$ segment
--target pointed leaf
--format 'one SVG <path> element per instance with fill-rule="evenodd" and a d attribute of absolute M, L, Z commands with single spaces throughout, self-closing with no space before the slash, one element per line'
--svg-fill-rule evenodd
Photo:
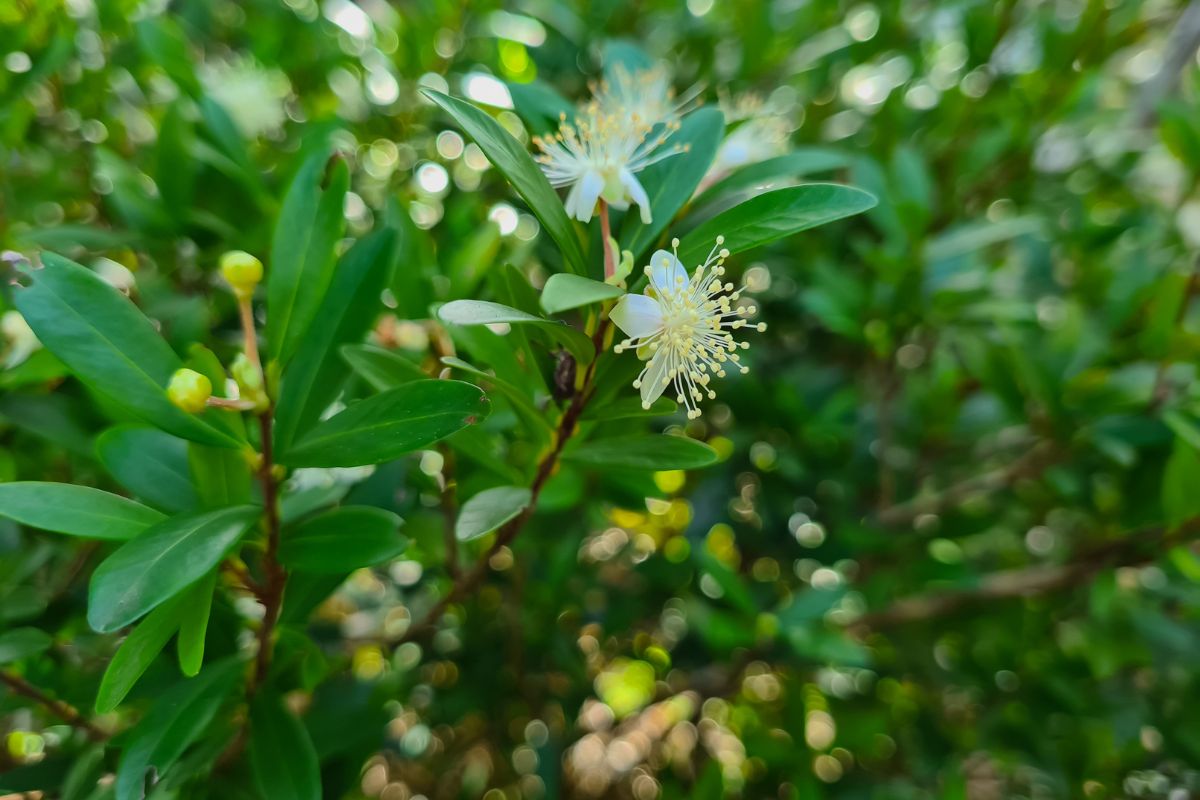
<path fill-rule="evenodd" d="M 535 325 L 568 349 L 580 364 L 588 364 L 596 354 L 591 339 L 581 332 L 561 322 L 544 319 L 504 305 L 485 301 L 457 300 L 443 305 L 438 311 L 439 318 L 445 322 L 458 325 L 482 325 L 502 323 Z"/>
<path fill-rule="evenodd" d="M 92 577 L 89 589 L 88 622 L 97 632 L 111 632 L 127 625 L 185 589 L 215 567 L 260 516 L 262 510 L 253 506 L 238 506 L 219 510 L 177 516 L 149 528 L 136 538 L 124 544 L 98 566 Z"/>
<path fill-rule="evenodd" d="M 689 268 L 701 263 L 714 246 L 717 235 L 724 236 L 723 247 L 734 253 L 745 251 L 789 235 L 863 212 L 875 206 L 877 202 L 872 195 L 854 187 L 837 184 L 814 183 L 771 191 L 748 200 L 704 222 L 684 237 L 679 248 L 679 257 Z"/>
<path fill-rule="evenodd" d="M 53 642 L 52 637 L 37 628 L 25 627 L 10 630 L 0 634 L 0 664 L 7 664 L 37 655 L 50 648 Z"/>
<path fill-rule="evenodd" d="M 695 198 L 693 206 L 700 207 L 721 196 L 771 186 L 795 177 L 844 168 L 850 164 L 848 155 L 834 149 L 818 147 L 797 148 L 784 155 L 747 165 L 736 170 L 704 191 Z"/>
<path fill-rule="evenodd" d="M 34 528 L 92 539 L 128 540 L 165 518 L 161 513 L 124 497 L 89 487 L 47 482 L 0 482 L 0 515 Z"/>
<path fill-rule="evenodd" d="M 453 117 L 524 200 L 562 252 L 568 269 L 580 275 L 588 274 L 587 265 L 575 228 L 566 214 L 563 204 L 534 160 L 518 142 L 485 112 L 468 103 L 431 90 L 424 90 L 424 94 Z"/>
<path fill-rule="evenodd" d="M 563 455 L 565 460 L 597 467 L 624 469 L 662 470 L 691 469 L 709 466 L 717 461 L 717 452 L 704 443 L 678 436 L 664 435 L 643 435 L 610 438 L 586 443 Z"/>
<path fill-rule="evenodd" d="M 724 131 L 724 118 L 720 110 L 708 106 L 689 114 L 682 120 L 680 130 L 669 139 L 666 146 L 675 147 L 687 147 L 686 151 L 669 157 L 647 168 L 639 177 L 648 194 L 653 219 L 649 224 L 643 223 L 639 214 L 628 214 L 621 229 L 620 242 L 621 249 L 631 251 L 636 258 L 644 254 L 671 222 L 677 213 L 691 197 L 713 161 Z"/>
<path fill-rule="evenodd" d="M 344 201 L 349 183 L 349 172 L 344 160 L 337 156 L 330 167 L 328 151 L 323 150 L 309 157 L 298 171 L 289 188 L 279 213 L 272 241 L 267 287 L 268 300 L 267 343 L 272 358 L 285 363 L 295 350 L 301 336 L 313 321 L 332 278 L 335 256 L 334 250 L 345 229 Z M 327 184 L 323 183 L 328 165 L 331 171 Z"/>
<path fill-rule="evenodd" d="M 98 458 L 111 475 L 125 488 L 157 507 L 170 511 L 180 511 L 196 508 L 199 502 L 189 469 L 187 442 L 156 429 L 138 425 L 124 425 L 109 429 L 97 438 L 95 450 Z M 241 457 L 237 451 L 229 451 L 236 457 Z"/>
<path fill-rule="evenodd" d="M 408 541 L 397 532 L 403 520 L 397 515 L 382 509 L 364 506 L 345 506 L 308 519 L 285 534 L 280 550 L 280 561 L 290 569 L 313 574 L 344 573 L 390 560 L 404 551 Z"/>
<path fill-rule="evenodd" d="M 196 677 L 177 683 L 158 698 L 149 711 L 130 732 L 118 766 L 115 785 L 116 800 L 142 800 L 147 773 L 152 767 L 158 776 L 164 775 L 212 722 L 221 706 L 236 685 L 241 669 L 240 663 L 231 659 L 210 666 Z"/>
<path fill-rule="evenodd" d="M 355 466 L 381 463 L 433 443 L 465 427 L 480 422 L 489 413 L 488 401 L 480 389 L 468 383 L 444 380 L 423 380 L 401 386 L 355 403 L 329 419 L 318 424 L 290 450 L 286 452 L 282 462 L 292 466 Z"/>
<path fill-rule="evenodd" d="M 107 667 L 100 684 L 95 705 L 97 713 L 104 714 L 114 710 L 124 699 L 163 649 L 170 638 L 178 628 L 185 596 L 181 596 L 159 606 L 146 616 L 123 641 Z"/>
<path fill-rule="evenodd" d="M 549 276 L 544 286 L 539 303 L 546 313 L 553 314 L 619 297 L 625 292 L 621 289 L 606 283 L 575 275 L 560 273 Z"/>
<path fill-rule="evenodd" d="M 471 497 L 462 507 L 455 525 L 455 536 L 460 541 L 469 541 L 484 535 L 500 527 L 521 513 L 531 503 L 531 491 L 526 487 L 503 486 L 485 490 Z"/>
<path fill-rule="evenodd" d="M 430 379 L 430 375 L 423 370 L 413 361 L 396 352 L 374 345 L 347 345 L 341 349 L 341 355 L 354 371 L 377 391 L 385 391 L 413 381 Z"/>
<path fill-rule="evenodd" d="M 237 447 L 238 441 L 197 417 L 183 412 L 169 401 L 165 390 L 170 377 L 183 364 L 139 309 L 126 297 L 90 270 L 52 253 L 42 253 L 43 269 L 28 272 L 33 284 L 14 292 L 17 307 L 43 344 L 61 359 L 79 379 L 119 406 L 124 407 L 158 427 L 183 438 L 217 446 Z"/>
<path fill-rule="evenodd" d="M 308 734 L 301 722 L 277 698 L 270 695 L 260 695 L 251 706 L 249 756 L 251 772 L 261 797 L 271 800 L 321 800 L 320 774 L 316 751 Z"/>
<path fill-rule="evenodd" d="M 361 341 L 372 326 L 382 307 L 381 296 L 391 270 L 396 235 L 391 230 L 383 229 L 358 242 L 340 259 L 327 293 L 317 314 L 320 324 L 311 325 L 301 340 L 295 356 L 284 372 L 276 414 L 275 438 L 279 449 L 286 450 L 300 432 L 309 428 L 336 397 L 349 370 L 339 355 L 338 348 L 345 343 Z"/>
<path fill-rule="evenodd" d="M 179 617 L 179 630 L 177 638 L 177 653 L 181 672 L 186 676 L 194 676 L 200 671 L 205 650 L 206 638 L 216 586 L 218 570 L 214 570 L 191 587 L 181 597 L 182 608 Z"/>

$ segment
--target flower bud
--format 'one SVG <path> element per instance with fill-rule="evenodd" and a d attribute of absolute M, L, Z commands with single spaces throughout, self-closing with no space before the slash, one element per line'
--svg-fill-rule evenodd
<path fill-rule="evenodd" d="M 263 383 L 263 377 L 259 368 L 243 353 L 239 353 L 230 366 L 230 372 L 238 388 L 240 399 L 254 403 L 254 411 L 264 411 L 268 405 L 268 400 Z"/>
<path fill-rule="evenodd" d="M 167 388 L 167 394 L 170 401 L 175 405 L 186 412 L 194 414 L 204 411 L 208 400 L 212 394 L 212 384 L 208 377 L 191 369 L 180 369 L 173 374 Z"/>
<path fill-rule="evenodd" d="M 220 269 L 223 277 L 228 282 L 239 299 L 249 299 L 252 295 L 256 286 L 261 282 L 263 274 L 263 266 L 260 260 L 247 252 L 234 250 L 227 252 L 220 258 Z"/>

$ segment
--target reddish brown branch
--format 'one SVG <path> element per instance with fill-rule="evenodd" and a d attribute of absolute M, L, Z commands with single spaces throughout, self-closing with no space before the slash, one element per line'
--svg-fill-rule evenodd
<path fill-rule="evenodd" d="M 1200 534 L 1200 518 L 1196 518 L 1170 531 L 1161 527 L 1127 533 L 1118 538 L 1083 551 L 1067 562 L 1059 565 L 1041 565 L 999 572 L 984 576 L 975 586 L 962 589 L 922 593 L 897 600 L 884 609 L 864 615 L 848 624 L 851 629 L 861 631 L 926 620 L 949 615 L 983 602 L 1037 596 L 1084 583 L 1105 569 L 1121 566 L 1135 566 L 1153 562 L 1170 548 L 1194 541 Z"/>
<path fill-rule="evenodd" d="M 13 693 L 34 701 L 68 724 L 84 731 L 92 740 L 100 740 L 106 738 L 106 734 L 88 720 L 72 706 L 60 700 L 51 697 L 16 674 L 9 671 L 0 671 L 0 682 L 7 686 Z"/>
<path fill-rule="evenodd" d="M 278 487 L 274 471 L 272 433 L 272 418 L 273 408 L 269 408 L 259 416 L 262 456 L 258 476 L 262 489 L 264 508 L 264 524 L 266 531 L 266 545 L 263 557 L 263 569 L 264 577 L 260 595 L 265 611 L 258 633 L 258 651 L 256 656 L 255 669 L 248 688 L 248 693 L 252 694 L 267 678 L 273 654 L 274 634 L 282 604 L 284 590 L 288 575 L 277 559 L 280 539 L 280 522 L 278 510 Z"/>
<path fill-rule="evenodd" d="M 515 539 L 534 512 L 540 492 L 553 473 L 564 447 L 574 433 L 579 419 L 591 395 L 596 362 L 602 350 L 608 322 L 603 320 L 592 339 L 596 355 L 588 366 L 581 386 L 562 415 L 556 430 L 553 447 L 540 461 L 530 488 L 530 501 L 518 515 L 500 528 L 491 546 L 469 571 L 460 574 L 446 594 L 416 623 L 399 637 L 390 642 L 395 645 L 421 638 L 431 633 L 447 608 L 479 585 L 486 578 L 491 558 Z"/>

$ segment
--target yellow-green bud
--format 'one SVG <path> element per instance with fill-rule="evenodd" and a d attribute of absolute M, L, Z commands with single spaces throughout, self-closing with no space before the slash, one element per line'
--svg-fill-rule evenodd
<path fill-rule="evenodd" d="M 175 405 L 186 412 L 195 414 L 204 411 L 208 400 L 212 394 L 212 384 L 208 377 L 191 369 L 180 369 L 173 374 L 167 388 L 167 394 L 170 401 Z"/>
<path fill-rule="evenodd" d="M 232 288 L 235 294 L 241 299 L 248 299 L 253 293 L 256 286 L 261 282 L 263 274 L 263 266 L 260 260 L 247 252 L 234 250 L 227 252 L 220 258 L 220 268 L 222 275 Z"/>
<path fill-rule="evenodd" d="M 254 403 L 255 411 L 264 411 L 268 405 L 268 398 L 264 389 L 262 373 L 256 365 L 252 363 L 244 353 L 239 353 L 235 358 L 230 367 L 230 372 L 238 386 L 240 399 Z"/>

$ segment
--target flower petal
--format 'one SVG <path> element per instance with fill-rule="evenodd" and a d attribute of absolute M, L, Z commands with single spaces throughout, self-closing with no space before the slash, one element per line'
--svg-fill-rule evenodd
<path fill-rule="evenodd" d="M 659 295 L 672 294 L 688 284 L 689 280 L 688 273 L 679 260 L 673 253 L 665 250 L 658 250 L 652 256 L 650 262 L 651 271 L 650 276 L 651 284 Z"/>
<path fill-rule="evenodd" d="M 639 206 L 642 224 L 650 224 L 652 220 L 649 199 L 645 189 L 632 172 L 625 168 L 621 168 L 619 176 L 633 202 Z"/>
<path fill-rule="evenodd" d="M 626 294 L 619 299 L 609 314 L 609 318 L 630 338 L 639 338 L 650 335 L 663 327 L 663 316 L 657 301 L 644 295 L 636 294 Z"/>
<path fill-rule="evenodd" d="M 668 375 L 670 363 L 670 353 L 667 347 L 659 347 L 650 361 L 641 378 L 640 393 L 643 406 L 648 406 L 654 403 L 663 393 L 670 382 Z"/>
<path fill-rule="evenodd" d="M 567 208 L 568 215 L 586 223 L 591 219 L 598 199 L 604 187 L 603 177 L 596 170 L 587 170 L 573 187 L 568 197 Z"/>

